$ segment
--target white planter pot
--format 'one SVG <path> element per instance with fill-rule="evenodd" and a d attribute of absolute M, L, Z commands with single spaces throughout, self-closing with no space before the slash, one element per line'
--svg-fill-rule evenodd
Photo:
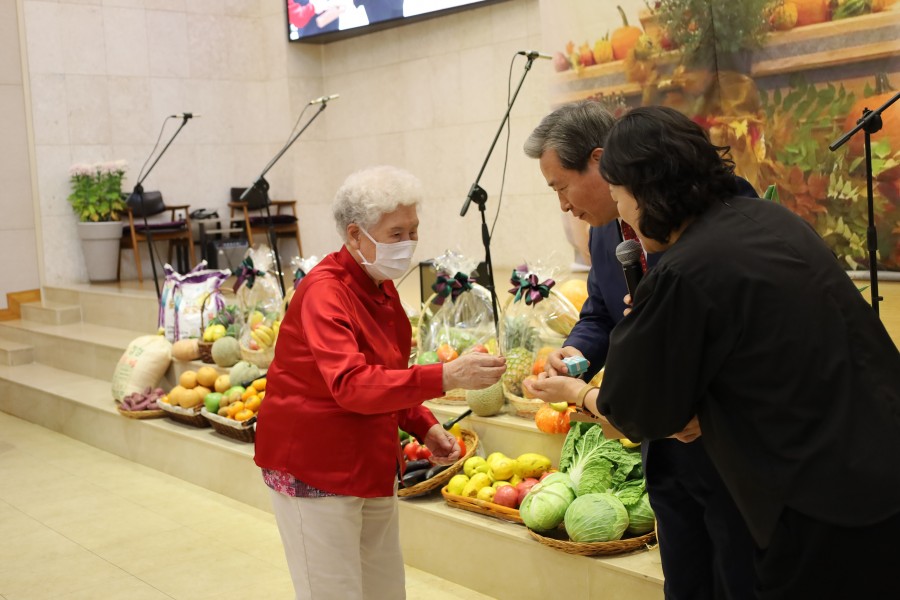
<path fill-rule="evenodd" d="M 120 241 L 122 236 L 123 226 L 122 221 L 112 221 L 108 222 L 78 222 L 78 228 L 79 236 L 81 240 L 83 253 L 90 281 L 95 282 L 113 281 L 117 279 Z"/>

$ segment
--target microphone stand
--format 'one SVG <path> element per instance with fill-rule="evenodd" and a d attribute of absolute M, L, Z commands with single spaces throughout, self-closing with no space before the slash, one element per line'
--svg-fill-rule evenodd
<path fill-rule="evenodd" d="M 509 103 L 506 111 L 491 144 L 480 170 L 470 189 L 460 212 L 460 216 L 465 216 L 471 203 L 475 202 L 478 206 L 481 215 L 482 229 L 482 240 L 485 250 L 485 261 L 487 273 L 487 287 L 491 296 L 495 329 L 499 340 L 498 307 L 498 301 L 494 283 L 493 267 L 490 249 L 491 234 L 486 222 L 485 207 L 488 196 L 486 191 L 478 184 L 484 172 L 496 144 L 509 118 L 510 113 L 520 90 L 536 56 L 526 54 L 526 62 L 522 75 Z"/>
<path fill-rule="evenodd" d="M 148 224 L 147 217 L 144 207 L 144 192 L 143 183 L 163 155 L 167 150 L 177 136 L 187 123 L 191 116 L 183 115 L 181 123 L 178 128 L 173 134 L 167 143 L 159 153 L 147 171 L 134 186 L 133 195 L 137 195 L 139 199 L 142 213 L 145 233 L 147 239 L 148 249 L 150 256 L 151 266 L 155 287 L 156 294 L 159 302 L 161 299 L 161 293 L 158 281 L 158 277 L 154 257 L 154 248 L 152 238 L 152 231 Z"/>
<path fill-rule="evenodd" d="M 265 179 L 265 174 L 271 169 L 290 147 L 310 125 L 325 109 L 329 100 L 328 98 L 323 98 L 318 110 L 296 134 L 291 137 L 288 141 L 268 163 L 253 184 L 244 191 L 238 201 L 244 201 L 253 188 L 257 190 L 265 200 L 265 208 L 268 227 L 268 237 L 270 245 L 274 253 L 279 285 L 284 297 L 285 289 L 279 251 L 277 247 L 277 240 L 274 230 L 270 208 L 270 202 L 268 198 L 269 183 Z"/>
<path fill-rule="evenodd" d="M 873 177 L 870 136 L 882 128 L 882 122 L 881 113 L 889 107 L 900 98 L 900 91 L 874 111 L 864 108 L 862 116 L 854 127 L 829 146 L 829 150 L 833 152 L 844 144 L 855 134 L 860 130 L 864 131 L 865 162 L 866 166 L 868 223 L 867 230 L 867 252 L 869 260 L 871 303 L 876 315 L 880 316 L 879 303 L 884 298 L 878 294 L 877 255 L 877 237 L 874 219 Z"/>

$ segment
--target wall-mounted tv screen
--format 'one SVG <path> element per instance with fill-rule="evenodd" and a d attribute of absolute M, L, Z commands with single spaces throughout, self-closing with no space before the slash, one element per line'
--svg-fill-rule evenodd
<path fill-rule="evenodd" d="M 289 40 L 294 41 L 324 43 L 351 36 L 358 35 L 408 22 L 477 6 L 481 6 L 506 0 L 286 0 Z"/>

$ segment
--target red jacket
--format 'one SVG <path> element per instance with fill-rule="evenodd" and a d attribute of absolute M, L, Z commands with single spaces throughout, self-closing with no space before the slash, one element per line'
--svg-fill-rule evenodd
<path fill-rule="evenodd" d="M 267 392 L 258 415 L 255 462 L 259 467 L 287 472 L 311 486 L 337 494 L 364 497 L 391 496 L 400 458 L 397 426 L 421 439 L 437 420 L 421 403 L 427 399 L 442 396 L 442 364 L 408 367 L 412 330 L 393 283 L 386 280 L 379 289 L 345 247 L 339 252 L 330 254 L 301 281 L 280 327 L 275 356 L 267 374 Z"/>

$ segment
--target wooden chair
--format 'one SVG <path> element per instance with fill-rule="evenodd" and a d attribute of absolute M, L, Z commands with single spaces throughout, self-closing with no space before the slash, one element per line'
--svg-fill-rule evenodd
<path fill-rule="evenodd" d="M 253 234 L 262 235 L 268 241 L 269 225 L 265 210 L 268 202 L 272 220 L 272 227 L 276 238 L 294 238 L 297 244 L 299 257 L 303 255 L 296 211 L 296 200 L 268 200 L 267 195 L 259 192 L 255 189 L 250 192 L 244 202 L 239 200 L 246 188 L 232 187 L 230 191 L 231 195 L 231 201 L 228 205 L 231 212 L 230 216 L 233 227 L 240 226 L 244 228 L 249 246 L 253 248 Z"/>
<path fill-rule="evenodd" d="M 164 222 L 149 220 L 148 224 L 153 242 L 168 241 L 168 262 L 171 263 L 173 247 L 177 249 L 179 258 L 183 258 L 186 249 L 190 264 L 184 264 L 180 259 L 179 271 L 183 273 L 190 269 L 195 263 L 194 247 L 189 212 L 189 205 L 165 205 L 160 191 L 148 191 L 143 193 L 143 204 L 134 193 L 126 201 L 128 221 L 123 228 L 123 235 L 120 246 L 119 277 L 121 270 L 121 250 L 130 248 L 133 252 L 139 281 L 143 281 L 139 247 L 139 243 L 147 241 L 147 228 L 143 221 L 144 214 L 149 217 L 169 212 L 169 220 Z M 177 218 L 177 211 L 184 211 L 184 218 Z M 151 261 L 154 258 L 151 252 Z"/>

